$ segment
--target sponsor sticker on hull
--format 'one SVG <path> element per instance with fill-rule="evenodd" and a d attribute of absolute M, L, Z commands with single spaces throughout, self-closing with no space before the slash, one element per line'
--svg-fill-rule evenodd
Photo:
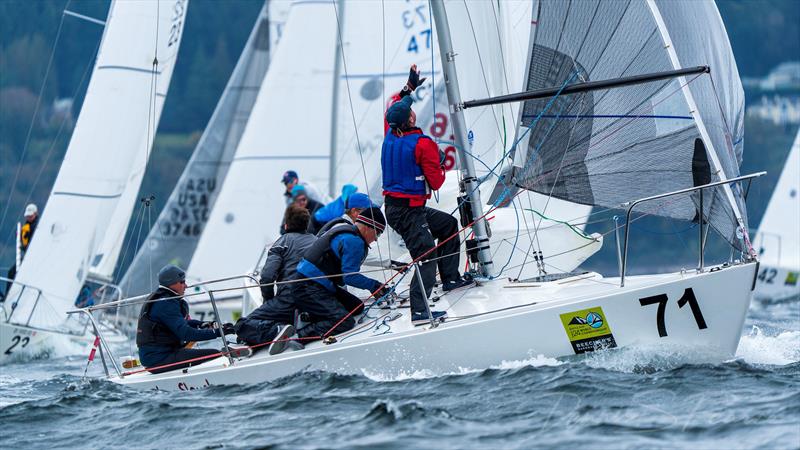
<path fill-rule="evenodd" d="M 618 347 L 611 332 L 612 331 L 600 306 L 591 308 L 560 314 L 560 319 L 575 353 L 578 354 L 601 349 Z"/>

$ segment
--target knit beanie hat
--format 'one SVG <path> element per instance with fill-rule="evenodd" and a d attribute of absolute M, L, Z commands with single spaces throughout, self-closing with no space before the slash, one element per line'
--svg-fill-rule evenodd
<path fill-rule="evenodd" d="M 380 208 L 373 206 L 363 211 L 356 217 L 355 222 L 363 224 L 373 228 L 380 234 L 385 230 L 386 224 L 385 218 Z"/>
<path fill-rule="evenodd" d="M 169 286 L 178 282 L 185 280 L 185 273 L 182 269 L 175 265 L 169 264 L 161 269 L 158 274 L 158 281 L 161 286 Z"/>

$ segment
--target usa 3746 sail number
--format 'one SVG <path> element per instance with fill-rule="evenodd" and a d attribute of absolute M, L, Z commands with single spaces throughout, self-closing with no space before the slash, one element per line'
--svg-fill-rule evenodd
<path fill-rule="evenodd" d="M 660 337 L 664 337 L 668 336 L 665 321 L 665 313 L 669 299 L 666 294 L 658 294 L 660 295 L 651 296 L 639 299 L 639 304 L 643 307 L 651 305 L 657 305 L 656 321 L 658 332 Z M 693 316 L 697 325 L 698 329 L 706 329 L 707 325 L 694 292 L 692 288 L 687 288 L 677 302 L 678 308 L 682 308 L 688 303 Z"/>

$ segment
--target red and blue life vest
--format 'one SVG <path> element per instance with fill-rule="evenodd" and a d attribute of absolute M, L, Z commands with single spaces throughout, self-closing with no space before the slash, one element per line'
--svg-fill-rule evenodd
<path fill-rule="evenodd" d="M 386 135 L 383 143 L 381 161 L 383 180 L 383 191 L 415 195 L 428 195 L 428 187 L 422 169 L 416 161 L 416 146 L 419 139 L 426 136 L 416 133 L 397 136 L 390 131 Z"/>

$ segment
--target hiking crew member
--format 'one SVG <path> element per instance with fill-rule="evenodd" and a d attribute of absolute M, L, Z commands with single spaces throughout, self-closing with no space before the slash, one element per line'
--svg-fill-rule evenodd
<path fill-rule="evenodd" d="M 424 205 L 431 194 L 431 189 L 438 190 L 444 182 L 445 174 L 440 151 L 436 143 L 415 126 L 417 117 L 411 107 L 413 100 L 410 95 L 425 79 L 420 79 L 415 64 L 411 69 L 407 83 L 399 94 L 395 95 L 385 117 L 388 128 L 383 142 L 381 160 L 386 217 L 390 227 L 400 234 L 413 259 L 417 259 L 435 247 L 437 238 L 442 245 L 422 259 L 436 259 L 436 262 L 426 262 L 421 265 L 421 275 L 425 291 L 419 286 L 417 275 L 412 278 L 410 298 L 411 302 L 412 321 L 416 326 L 430 321 L 424 302 L 432 293 L 438 267 L 444 290 L 447 291 L 473 283 L 469 277 L 462 277 L 458 271 L 459 251 L 458 222 L 453 216 Z M 446 317 L 446 312 L 432 312 L 435 319 Z M 443 243 L 442 241 L 454 235 L 451 239 Z"/>
<path fill-rule="evenodd" d="M 314 235 L 307 232 L 310 216 L 307 210 L 299 206 L 291 205 L 285 210 L 284 225 L 286 232 L 271 247 L 261 273 L 260 283 L 264 303 L 245 317 L 238 320 L 234 327 L 239 339 L 250 346 L 286 338 L 295 333 L 293 327 L 295 310 L 291 284 L 281 284 L 274 288 L 273 283 L 294 279 L 297 265 L 305 251 L 316 239 Z M 280 353 L 285 347 L 285 341 L 272 343 L 269 350 L 270 355 Z"/>
<path fill-rule="evenodd" d="M 177 266 L 167 265 L 160 270 L 158 275 L 159 287 L 149 298 L 148 302 L 143 305 L 138 321 L 136 341 L 142 366 L 155 367 L 193 359 L 218 353 L 217 349 L 195 349 L 186 347 L 189 342 L 213 340 L 223 334 L 234 334 L 233 324 L 223 324 L 223 330 L 215 329 L 215 322 L 202 322 L 188 318 L 189 305 L 182 297 L 186 288 L 185 272 Z M 149 370 L 152 373 L 159 373 L 187 367 L 205 362 L 207 358 L 196 361 L 183 363 L 160 369 Z"/>
<path fill-rule="evenodd" d="M 354 193 L 350 195 L 345 203 L 343 214 L 336 218 L 327 222 L 317 233 L 318 237 L 326 232 L 335 225 L 343 223 L 354 224 L 355 222 L 355 218 L 364 210 L 375 206 L 366 194 L 358 193 Z"/>
<path fill-rule="evenodd" d="M 38 223 L 38 208 L 33 202 L 26 206 L 24 213 L 25 222 L 20 227 L 20 232 L 18 237 L 19 257 L 20 263 L 29 246 Z M 7 278 L 11 281 L 15 278 L 18 268 L 16 263 L 8 269 Z M 5 292 L 7 294 L 11 288 L 12 282 L 7 280 Z M 0 302 L 4 301 L 5 294 L 0 294 Z"/>
<path fill-rule="evenodd" d="M 371 245 L 385 229 L 385 219 L 379 208 L 372 207 L 361 212 L 355 219 L 355 224 L 342 223 L 334 226 L 312 244 L 306 251 L 297 268 L 298 279 L 313 278 L 293 283 L 293 296 L 296 307 L 301 313 L 307 313 L 310 323 L 297 331 L 299 338 L 306 338 L 322 336 L 329 331 L 334 335 L 352 329 L 355 324 L 354 315 L 363 310 L 363 302 L 345 290 L 346 285 L 370 291 L 376 299 L 381 297 L 387 292 L 382 283 L 358 273 Z M 342 321 L 335 329 L 331 330 L 338 322 Z"/>
<path fill-rule="evenodd" d="M 29 246 L 38 223 L 38 207 L 32 203 L 27 205 L 24 213 L 25 221 L 21 226 L 20 239 L 20 249 L 23 255 L 25 253 Z"/>
<path fill-rule="evenodd" d="M 308 210 L 310 218 L 313 218 L 314 213 L 324 206 L 320 203 L 310 198 L 307 193 L 304 186 L 300 185 L 296 185 L 292 190 L 292 197 L 293 201 L 290 205 L 294 205 Z M 313 220 L 309 220 L 308 231 L 310 233 L 315 234 L 321 225 L 317 223 Z M 285 233 L 285 228 L 282 222 L 280 230 L 281 235 Z"/>
<path fill-rule="evenodd" d="M 293 202 L 294 200 L 292 193 L 293 188 L 297 186 L 302 186 L 305 190 L 308 196 L 315 201 L 323 204 L 327 203 L 330 199 L 311 183 L 299 181 L 299 177 L 297 172 L 293 170 L 288 170 L 283 175 L 281 181 L 285 187 L 284 195 L 287 206 Z"/>
<path fill-rule="evenodd" d="M 321 226 L 333 220 L 340 218 L 347 208 L 346 204 L 351 195 L 357 192 L 358 188 L 354 185 L 350 184 L 345 184 L 342 188 L 341 195 L 315 212 L 312 219 L 318 223 Z"/>

